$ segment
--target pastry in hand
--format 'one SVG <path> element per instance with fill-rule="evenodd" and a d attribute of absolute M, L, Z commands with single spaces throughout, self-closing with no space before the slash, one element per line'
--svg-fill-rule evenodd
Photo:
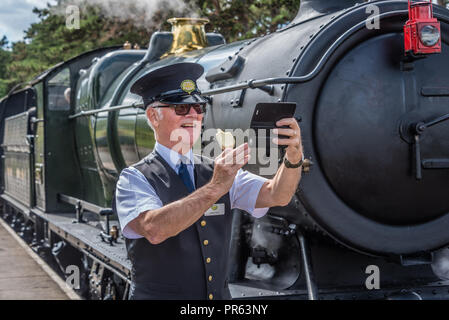
<path fill-rule="evenodd" d="M 217 129 L 216 138 L 216 139 L 220 146 L 222 150 L 226 149 L 227 148 L 234 148 L 235 143 L 233 135 L 229 132 L 225 132 L 220 129 Z"/>

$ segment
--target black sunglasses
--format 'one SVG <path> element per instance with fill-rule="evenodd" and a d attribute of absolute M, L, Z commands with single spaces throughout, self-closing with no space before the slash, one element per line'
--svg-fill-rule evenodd
<path fill-rule="evenodd" d="M 176 114 L 176 115 L 183 116 L 189 114 L 191 106 L 195 110 L 197 114 L 201 114 L 206 112 L 206 105 L 204 104 L 181 104 L 177 105 L 173 105 L 157 106 L 153 108 L 173 107 Z"/>

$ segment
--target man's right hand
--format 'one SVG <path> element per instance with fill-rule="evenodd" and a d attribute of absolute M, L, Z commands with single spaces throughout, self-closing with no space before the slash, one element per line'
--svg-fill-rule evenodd
<path fill-rule="evenodd" d="M 212 179 L 210 183 L 218 189 L 221 194 L 226 194 L 229 190 L 233 183 L 238 170 L 248 163 L 250 156 L 250 151 L 247 143 L 245 143 L 234 149 L 227 148 L 215 159 L 214 164 L 214 170 Z"/>

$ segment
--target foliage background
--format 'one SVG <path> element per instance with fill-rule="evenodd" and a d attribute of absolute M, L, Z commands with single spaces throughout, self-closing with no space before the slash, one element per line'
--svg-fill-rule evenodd
<path fill-rule="evenodd" d="M 300 0 L 157 0 L 158 5 L 152 7 L 156 9 L 151 12 L 151 23 L 146 23 L 148 17 L 144 18 L 144 13 L 131 7 L 137 3 L 148 3 L 155 0 L 143 0 L 121 1 L 120 6 L 126 5 L 133 14 L 126 19 L 105 13 L 99 0 L 59 0 L 55 6 L 48 5 L 43 9 L 34 8 L 33 12 L 37 15 L 40 21 L 31 25 L 25 32 L 25 38 L 21 41 L 10 43 L 6 37 L 1 35 L 0 46 L 0 97 L 4 96 L 16 85 L 28 81 L 41 72 L 61 61 L 66 60 L 79 54 L 96 48 L 123 44 L 126 40 L 143 48 L 146 47 L 152 33 L 158 30 L 170 30 L 170 26 L 166 21 L 169 17 L 178 16 L 196 16 L 209 18 L 210 22 L 206 27 L 207 32 L 215 31 L 221 33 L 226 38 L 227 42 L 250 38 L 272 32 L 291 21 L 296 15 L 300 4 Z M 75 2 L 80 5 L 80 29 L 70 29 L 66 27 L 65 8 Z M 164 4 L 183 1 L 185 5 L 179 8 Z M 437 0 L 440 4 L 449 5 L 449 0 Z M 119 0 L 101 0 L 111 3 Z"/>
<path fill-rule="evenodd" d="M 300 0 L 241 0 L 237 1 L 223 0 L 183 0 L 186 4 L 184 10 L 176 10 L 168 6 L 160 6 L 159 10 L 151 13 L 151 24 L 146 26 L 135 22 L 143 19 L 137 11 L 135 18 L 126 20 L 105 14 L 95 1 L 82 0 L 83 5 L 80 9 L 80 29 L 70 29 L 66 27 L 66 16 L 56 12 L 65 12 L 64 8 L 74 2 L 70 0 L 58 0 L 58 4 L 42 9 L 33 8 L 33 12 L 37 15 L 40 21 L 31 25 L 25 32 L 25 38 L 21 41 L 9 43 L 7 37 L 0 35 L 0 97 L 4 96 L 16 85 L 30 80 L 38 74 L 59 62 L 96 48 L 117 45 L 122 45 L 126 40 L 143 48 L 147 47 L 151 34 L 158 30 L 170 30 L 170 26 L 166 21 L 169 17 L 195 15 L 209 18 L 211 23 L 206 26 L 207 33 L 213 31 L 222 33 L 228 42 L 252 37 L 270 32 L 294 18 L 299 7 Z M 130 7 L 134 1 L 129 1 Z"/>

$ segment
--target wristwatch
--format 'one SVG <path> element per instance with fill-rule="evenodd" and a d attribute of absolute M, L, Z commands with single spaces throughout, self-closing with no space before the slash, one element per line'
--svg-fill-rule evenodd
<path fill-rule="evenodd" d="M 298 168 L 303 165 L 304 159 L 304 153 L 302 153 L 302 159 L 296 164 L 292 164 L 284 155 L 284 164 L 286 168 Z"/>

